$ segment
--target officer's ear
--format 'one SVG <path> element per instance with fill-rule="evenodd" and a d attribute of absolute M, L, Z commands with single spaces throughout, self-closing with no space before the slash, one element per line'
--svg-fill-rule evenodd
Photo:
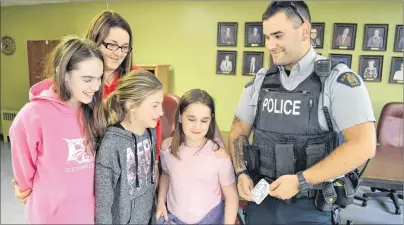
<path fill-rule="evenodd" d="M 310 35 L 311 25 L 306 21 L 301 25 L 302 33 L 302 39 L 303 41 L 307 41 L 310 40 Z"/>
<path fill-rule="evenodd" d="M 183 116 L 179 115 L 178 120 L 179 123 L 182 123 L 182 117 Z"/>

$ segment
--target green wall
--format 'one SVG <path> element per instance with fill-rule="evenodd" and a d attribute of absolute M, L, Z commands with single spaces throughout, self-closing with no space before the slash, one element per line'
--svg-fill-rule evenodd
<path fill-rule="evenodd" d="M 265 51 L 265 67 L 269 64 L 268 52 L 263 48 L 244 48 L 244 22 L 260 21 L 261 16 L 270 1 L 153 1 L 149 2 L 141 1 L 139 2 L 109 3 L 109 9 L 118 12 L 126 18 L 132 27 L 134 36 L 134 62 L 138 64 L 172 64 L 172 82 L 171 89 L 174 94 L 181 95 L 186 91 L 193 88 L 201 88 L 206 90 L 215 98 L 217 106 L 217 119 L 221 130 L 229 130 L 233 116 L 233 112 L 244 85 L 251 77 L 241 75 L 241 67 L 243 51 Z M 390 2 L 374 1 L 361 2 L 335 1 L 313 1 L 308 3 L 311 10 L 313 22 L 326 22 L 324 48 L 317 51 L 328 57 L 329 53 L 344 53 L 353 54 L 352 69 L 356 71 L 359 66 L 359 54 L 384 55 L 383 78 L 381 83 L 366 83 L 370 93 L 375 113 L 377 118 L 383 105 L 391 101 L 403 101 L 403 85 L 388 84 L 391 56 L 402 56 L 402 53 L 392 53 L 395 28 L 397 24 L 402 24 L 403 14 L 403 3 L 399 1 Z M 1 8 L 1 35 L 13 36 L 18 44 L 14 56 L 1 56 L 1 109 L 20 109 L 28 100 L 29 83 L 26 44 L 26 40 L 38 40 L 55 39 L 67 34 L 83 34 L 92 18 L 99 12 L 106 9 L 105 2 L 89 2 L 85 3 L 71 3 L 5 7 Z M 365 23 L 389 23 L 387 51 L 383 52 L 361 51 Z M 331 50 L 331 44 L 333 23 L 345 23 L 358 23 L 355 51 Z M 220 21 L 238 22 L 238 47 L 216 47 L 217 24 Z M 219 49 L 237 50 L 237 61 L 236 76 L 215 74 L 216 62 L 216 54 Z"/>

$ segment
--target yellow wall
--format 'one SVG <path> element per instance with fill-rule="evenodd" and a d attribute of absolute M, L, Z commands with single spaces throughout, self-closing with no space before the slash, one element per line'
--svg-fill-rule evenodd
<path fill-rule="evenodd" d="M 143 2 L 109 3 L 109 9 L 118 12 L 127 19 L 133 29 L 134 39 L 134 62 L 138 64 L 147 64 L 156 63 L 172 65 L 173 75 L 172 93 L 179 95 L 192 88 L 203 88 L 216 98 L 217 110 L 217 118 L 221 130 L 229 130 L 233 116 L 232 114 L 244 85 L 251 77 L 241 76 L 241 67 L 243 52 L 253 50 L 265 52 L 265 66 L 268 66 L 268 52 L 263 48 L 244 48 L 244 22 L 260 21 L 261 16 L 269 1 L 156 1 Z M 27 102 L 29 85 L 26 40 L 37 40 L 56 39 L 63 35 L 72 33 L 83 34 L 90 20 L 100 11 L 106 9 L 106 4 L 102 2 L 88 2 L 81 3 L 45 4 L 46 5 L 5 7 L 1 8 L 1 34 L 14 37 L 17 43 L 17 49 L 14 56 L 1 56 L 1 108 L 8 109 L 18 109 Z M 331 1 L 327 2 L 313 1 L 308 3 L 311 9 L 313 22 L 326 22 L 324 49 L 319 50 L 325 57 L 332 53 L 343 53 L 345 50 L 331 50 L 331 44 L 333 23 L 341 23 L 345 22 L 358 23 L 355 51 L 345 51 L 349 54 L 353 54 L 352 69 L 356 71 L 359 66 L 359 54 L 384 54 L 383 77 L 382 83 L 366 83 L 370 93 L 375 113 L 377 119 L 383 105 L 390 101 L 403 101 L 403 92 L 402 85 L 388 84 L 388 80 L 392 56 L 402 56 L 402 54 L 392 52 L 395 29 L 396 24 L 402 24 L 403 12 L 403 3 L 399 1 L 391 2 L 372 1 L 364 2 Z M 361 51 L 364 27 L 365 23 L 389 23 L 389 28 L 386 52 L 375 52 Z M 217 23 L 220 21 L 231 21 L 238 22 L 238 47 L 216 47 Z M 237 50 L 237 63 L 236 76 L 215 75 L 216 55 L 218 49 Z"/>

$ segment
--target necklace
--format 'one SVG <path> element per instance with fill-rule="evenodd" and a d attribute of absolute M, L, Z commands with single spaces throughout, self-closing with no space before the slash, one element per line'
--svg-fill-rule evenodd
<path fill-rule="evenodd" d="M 201 146 L 197 147 L 191 147 L 186 144 L 184 140 L 184 146 L 188 147 L 189 148 L 196 148 L 200 149 L 201 148 L 207 143 L 208 139 L 206 138 L 205 137 L 205 141 Z"/>

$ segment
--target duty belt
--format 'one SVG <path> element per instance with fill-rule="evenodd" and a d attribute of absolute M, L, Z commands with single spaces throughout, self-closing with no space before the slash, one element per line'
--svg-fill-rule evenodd
<path fill-rule="evenodd" d="M 312 189 L 310 190 L 306 193 L 303 194 L 301 193 L 296 194 L 293 198 L 299 199 L 302 198 L 308 198 L 310 199 L 315 197 L 315 194 L 317 190 L 314 190 Z"/>

